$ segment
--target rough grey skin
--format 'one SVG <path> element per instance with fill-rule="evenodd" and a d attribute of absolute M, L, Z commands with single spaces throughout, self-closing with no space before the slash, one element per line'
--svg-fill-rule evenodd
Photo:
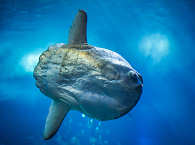
<path fill-rule="evenodd" d="M 66 45 L 62 43 L 49 47 L 46 51 L 42 53 L 39 59 L 39 62 L 34 71 L 34 76 L 36 80 L 36 85 L 41 91 L 43 93 L 54 100 L 54 102 L 51 106 L 49 114 L 46 123 L 44 138 L 48 139 L 55 134 L 67 112 L 71 109 L 80 111 L 88 116 L 102 121 L 107 120 L 116 119 L 130 111 L 135 106 L 141 95 L 142 91 L 143 81 L 141 75 L 136 70 L 132 68 L 130 64 L 118 54 L 108 49 L 91 46 L 86 43 L 86 36 L 81 40 L 85 43 L 76 44 L 74 40 L 70 44 Z M 82 11 L 78 11 L 82 16 L 87 14 Z"/>

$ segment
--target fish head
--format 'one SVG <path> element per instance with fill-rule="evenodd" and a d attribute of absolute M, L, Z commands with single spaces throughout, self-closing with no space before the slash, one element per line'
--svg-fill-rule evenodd
<path fill-rule="evenodd" d="M 108 120 L 117 118 L 125 114 L 131 110 L 137 103 L 142 93 L 143 84 L 143 80 L 141 75 L 123 58 L 118 54 L 110 50 L 102 48 L 93 48 L 91 53 L 96 61 L 92 61 L 99 67 L 94 67 L 93 69 L 89 69 L 87 77 L 81 82 L 82 86 L 80 90 L 81 92 L 79 100 L 84 113 L 92 117 L 96 118 L 100 120 Z M 89 65 L 92 62 L 88 62 Z"/>

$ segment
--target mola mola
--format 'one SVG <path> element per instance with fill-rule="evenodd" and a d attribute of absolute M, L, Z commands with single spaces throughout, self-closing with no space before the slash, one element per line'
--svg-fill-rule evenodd
<path fill-rule="evenodd" d="M 110 50 L 93 46 L 88 44 L 86 32 L 87 24 L 87 15 L 83 10 L 79 10 L 69 32 L 68 44 L 60 43 L 50 47 L 40 55 L 39 61 L 34 70 L 34 77 L 36 80 L 36 85 L 40 90 L 44 94 L 52 99 L 52 101 L 46 121 L 44 133 L 44 139 L 49 139 L 56 133 L 67 113 L 71 110 L 77 110 L 90 117 L 102 121 L 115 119 L 120 117 L 129 112 L 137 103 L 142 93 L 143 81 L 141 75 L 123 58 L 118 54 Z"/>

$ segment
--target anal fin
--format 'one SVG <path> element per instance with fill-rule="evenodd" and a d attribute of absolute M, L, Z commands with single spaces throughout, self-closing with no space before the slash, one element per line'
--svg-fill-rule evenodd
<path fill-rule="evenodd" d="M 54 135 L 55 135 L 61 124 L 64 118 L 69 111 L 70 109 L 70 105 L 64 103 L 60 101 L 56 101 L 54 99 L 50 106 L 49 113 L 47 117 L 45 127 L 44 134 L 44 138 L 45 140 L 49 139 Z"/>

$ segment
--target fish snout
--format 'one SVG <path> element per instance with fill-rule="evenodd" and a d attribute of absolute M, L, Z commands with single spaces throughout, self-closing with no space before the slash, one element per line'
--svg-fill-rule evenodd
<path fill-rule="evenodd" d="M 143 84 L 143 80 L 142 76 L 138 73 L 132 70 L 130 70 L 127 75 L 128 75 L 128 78 L 133 82 L 137 84 L 142 85 Z"/>

